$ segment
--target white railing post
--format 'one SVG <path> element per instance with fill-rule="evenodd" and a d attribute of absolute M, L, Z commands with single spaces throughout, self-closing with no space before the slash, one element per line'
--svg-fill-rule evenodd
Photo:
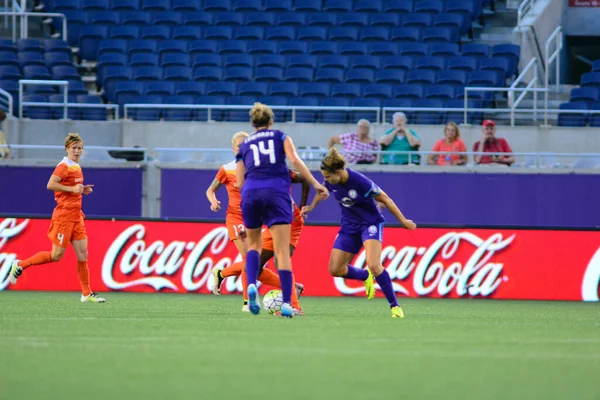
<path fill-rule="evenodd" d="M 555 85 L 557 93 L 560 89 L 560 63 L 558 59 L 563 46 L 562 27 L 558 26 L 548 38 L 545 44 L 545 50 L 544 59 L 546 67 L 544 77 L 544 86 L 547 90 L 545 94 L 544 103 L 545 110 L 548 108 L 549 96 L 549 72 L 551 64 L 554 62 L 556 63 L 556 78 Z M 548 113 L 545 111 L 544 120 L 544 125 L 548 127 Z M 553 42 L 556 44 L 554 51 L 550 55 L 550 48 Z"/>
<path fill-rule="evenodd" d="M 468 104 L 468 91 L 466 87 L 462 90 L 464 90 L 464 109 L 463 113 L 464 119 L 463 123 L 466 124 L 468 123 L 468 116 L 467 112 Z"/>

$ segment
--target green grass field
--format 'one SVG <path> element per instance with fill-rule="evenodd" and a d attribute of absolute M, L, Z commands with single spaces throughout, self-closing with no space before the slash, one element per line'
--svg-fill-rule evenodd
<path fill-rule="evenodd" d="M 0 399 L 209 399 L 463 399 L 600 399 L 600 309 L 598 304 L 551 302 L 527 302 L 456 300 L 403 300 L 405 320 L 391 319 L 383 299 L 369 300 L 357 298 L 304 298 L 303 303 L 307 316 L 289 320 L 262 314 L 256 317 L 241 312 L 240 297 L 142 294 L 107 294 L 107 304 L 80 304 L 78 293 L 0 292 Z"/>

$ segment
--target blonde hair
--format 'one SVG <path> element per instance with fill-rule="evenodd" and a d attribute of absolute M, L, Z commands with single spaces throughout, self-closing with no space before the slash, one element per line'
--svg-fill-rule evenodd
<path fill-rule="evenodd" d="M 83 141 L 79 134 L 75 133 L 69 133 L 67 137 L 65 139 L 64 144 L 65 148 L 67 148 L 74 143 L 78 142 L 83 143 Z"/>
<path fill-rule="evenodd" d="M 321 165 L 321 170 L 325 170 L 329 172 L 335 172 L 345 168 L 346 163 L 345 159 L 334 146 L 329 151 L 326 157 L 322 160 Z"/>
<path fill-rule="evenodd" d="M 460 137 L 460 129 L 458 125 L 454 122 L 447 122 L 444 128 L 444 135 L 445 133 L 445 132 L 448 127 L 449 126 L 453 127 L 456 131 L 456 139 L 459 139 Z"/>
<path fill-rule="evenodd" d="M 271 108 L 259 102 L 255 102 L 253 107 L 250 111 L 249 114 L 251 122 L 254 127 L 265 127 L 271 124 L 274 120 L 274 114 Z"/>
<path fill-rule="evenodd" d="M 249 137 L 249 134 L 246 132 L 244 131 L 240 131 L 236 133 L 233 136 L 231 141 L 233 146 L 235 146 L 238 139 L 241 138 L 245 138 Z"/>

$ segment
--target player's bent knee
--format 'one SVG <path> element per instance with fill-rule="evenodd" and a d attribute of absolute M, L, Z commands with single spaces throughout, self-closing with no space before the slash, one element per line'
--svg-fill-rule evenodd
<path fill-rule="evenodd" d="M 375 263 L 371 264 L 368 264 L 368 268 L 374 276 L 378 276 L 382 273 L 384 269 L 381 263 Z"/>
<path fill-rule="evenodd" d="M 345 265 L 338 265 L 330 264 L 329 267 L 329 272 L 331 276 L 336 277 L 342 277 L 346 275 L 347 273 L 347 269 Z"/>
<path fill-rule="evenodd" d="M 51 255 L 51 261 L 53 262 L 57 262 L 61 260 L 64 255 L 64 252 L 52 252 Z"/>

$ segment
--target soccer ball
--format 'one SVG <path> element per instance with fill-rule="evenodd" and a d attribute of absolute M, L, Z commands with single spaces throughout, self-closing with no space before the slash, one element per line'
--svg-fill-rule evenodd
<path fill-rule="evenodd" d="M 272 290 L 265 294 L 263 298 L 263 305 L 265 310 L 270 314 L 274 314 L 281 311 L 281 308 L 283 304 L 282 290 L 277 290 Z"/>

